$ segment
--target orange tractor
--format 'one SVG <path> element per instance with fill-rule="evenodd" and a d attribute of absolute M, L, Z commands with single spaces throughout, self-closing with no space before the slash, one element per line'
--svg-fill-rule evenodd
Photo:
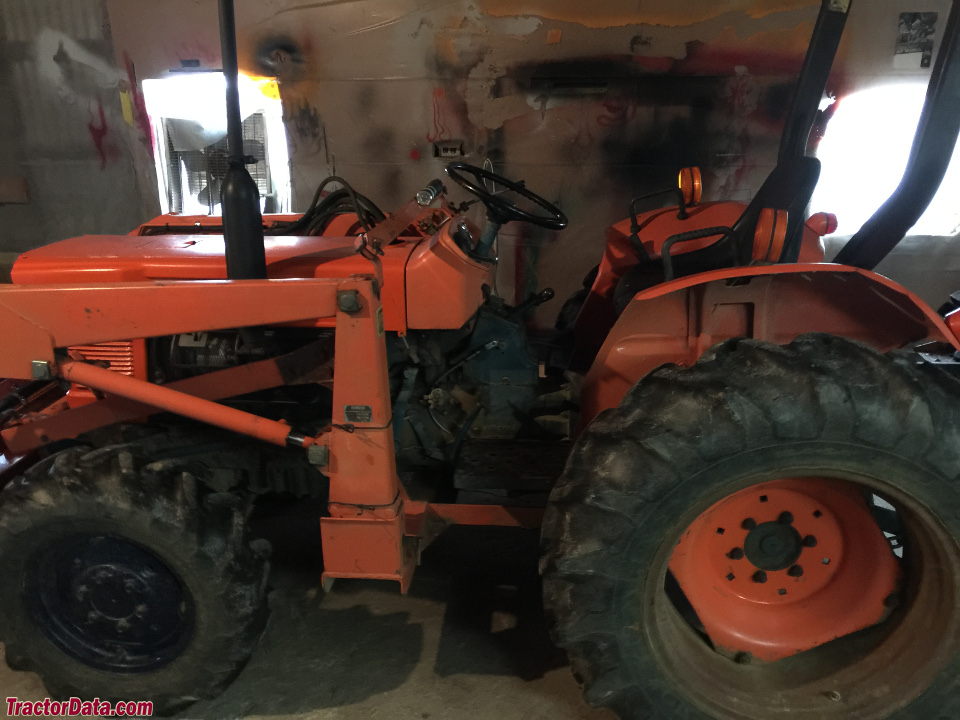
<path fill-rule="evenodd" d="M 492 292 L 497 230 L 510 220 L 563 229 L 564 213 L 520 184 L 465 164 L 450 164 L 447 174 L 487 207 L 485 228 L 470 223 L 436 180 L 389 216 L 340 179 L 323 184 L 305 214 L 262 218 L 240 140 L 232 4 L 220 0 L 232 167 L 223 188 L 223 218 L 161 216 L 126 236 L 80 237 L 22 254 L 13 269 L 14 285 L 0 289 L 2 443 L 5 461 L 0 506 L 0 633 L 10 665 L 36 670 L 56 697 L 149 698 L 165 713 L 222 690 L 247 660 L 265 623 L 269 543 L 251 537 L 245 520 L 256 497 L 270 492 L 327 498 L 321 523 L 324 579 L 389 578 L 407 590 L 421 550 L 449 524 L 542 527 L 545 604 L 589 700 L 631 718 L 766 720 L 960 718 L 960 386 L 954 376 L 960 316 L 942 317 L 905 289 L 870 271 L 919 217 L 942 177 L 960 126 L 960 4 L 950 14 L 907 173 L 899 190 L 842 251 L 837 264 L 824 264 L 821 238 L 835 223 L 826 213 L 804 218 L 820 165 L 805 152 L 851 2 L 824 0 L 786 124 L 778 164 L 750 204 L 701 202 L 699 172 L 683 170 L 675 206 L 641 211 L 645 197 L 632 202 L 628 219 L 614 226 L 595 277 L 561 312 L 560 333 L 532 338 L 524 326 L 525 311 L 553 297 L 547 289 L 513 308 Z M 572 397 L 565 370 L 583 374 L 579 398 Z M 569 424 L 578 400 L 579 427 Z"/>

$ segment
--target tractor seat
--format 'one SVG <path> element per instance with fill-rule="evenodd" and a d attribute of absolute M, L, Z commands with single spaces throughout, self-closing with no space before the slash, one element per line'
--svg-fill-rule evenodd
<path fill-rule="evenodd" d="M 618 315 L 637 293 L 671 279 L 723 268 L 749 265 L 755 262 L 771 262 L 788 263 L 797 261 L 803 236 L 804 216 L 819 178 L 821 167 L 819 159 L 808 157 L 791 157 L 780 161 L 767 178 L 730 230 L 706 247 L 684 253 L 681 238 L 671 249 L 669 263 L 665 263 L 663 257 L 642 260 L 622 276 L 614 294 L 614 303 Z M 769 222 L 782 222 L 784 212 L 786 216 L 786 230 L 781 251 L 776 259 L 767 255 L 768 247 L 759 242 L 758 234 L 765 235 Z M 764 210 L 780 211 L 772 214 Z M 668 265 L 672 273 L 667 272 Z"/>

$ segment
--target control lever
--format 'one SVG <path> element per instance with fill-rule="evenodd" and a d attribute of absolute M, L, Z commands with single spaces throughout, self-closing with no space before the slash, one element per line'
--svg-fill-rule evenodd
<path fill-rule="evenodd" d="M 507 319 L 513 319 L 521 316 L 530 309 L 549 301 L 555 297 L 555 291 L 551 288 L 546 288 L 538 293 L 532 294 L 517 306 L 507 315 Z"/>
<path fill-rule="evenodd" d="M 446 192 L 446 188 L 439 179 L 435 179 L 417 193 L 416 200 L 419 205 L 425 207 L 430 205 L 438 197 Z"/>

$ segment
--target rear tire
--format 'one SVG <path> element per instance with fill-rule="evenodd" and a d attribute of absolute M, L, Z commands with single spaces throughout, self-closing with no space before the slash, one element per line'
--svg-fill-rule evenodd
<path fill-rule="evenodd" d="M 0 492 L 0 638 L 5 644 L 8 663 L 14 668 L 36 670 L 54 699 L 153 700 L 156 714 L 169 714 L 197 700 L 217 695 L 245 665 L 265 625 L 269 543 L 247 539 L 242 502 L 232 494 L 207 492 L 178 460 L 151 462 L 143 454 L 144 442 L 98 449 L 70 448 L 40 462 Z"/>
<path fill-rule="evenodd" d="M 543 526 L 545 603 L 555 622 L 554 639 L 566 649 L 590 704 L 612 707 L 624 719 L 667 718 L 674 720 L 767 720 L 789 716 L 793 720 L 903 720 L 960 718 L 960 403 L 960 384 L 934 367 L 917 364 L 909 354 L 882 355 L 856 342 L 825 335 L 806 335 L 785 347 L 749 340 L 731 340 L 710 350 L 692 368 L 662 367 L 639 382 L 617 408 L 603 412 L 582 435 L 551 497 Z M 857 483 L 865 490 L 893 503 L 906 527 L 903 600 L 881 624 L 789 658 L 768 664 L 741 664 L 714 651 L 668 588 L 668 564 L 679 540 L 703 511 L 744 488 L 782 478 L 812 476 Z"/>

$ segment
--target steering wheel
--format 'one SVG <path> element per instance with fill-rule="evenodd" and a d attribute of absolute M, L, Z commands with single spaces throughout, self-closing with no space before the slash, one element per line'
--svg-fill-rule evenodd
<path fill-rule="evenodd" d="M 525 221 L 537 226 L 553 230 L 563 230 L 569 222 L 563 212 L 545 199 L 526 188 L 524 181 L 514 182 L 483 168 L 460 162 L 452 162 L 446 166 L 446 172 L 453 181 L 477 197 L 486 207 L 488 220 L 500 225 L 513 220 Z M 484 180 L 504 187 L 506 191 L 513 193 L 542 209 L 544 214 L 529 211 L 521 208 L 499 193 L 493 193 L 485 187 Z"/>

